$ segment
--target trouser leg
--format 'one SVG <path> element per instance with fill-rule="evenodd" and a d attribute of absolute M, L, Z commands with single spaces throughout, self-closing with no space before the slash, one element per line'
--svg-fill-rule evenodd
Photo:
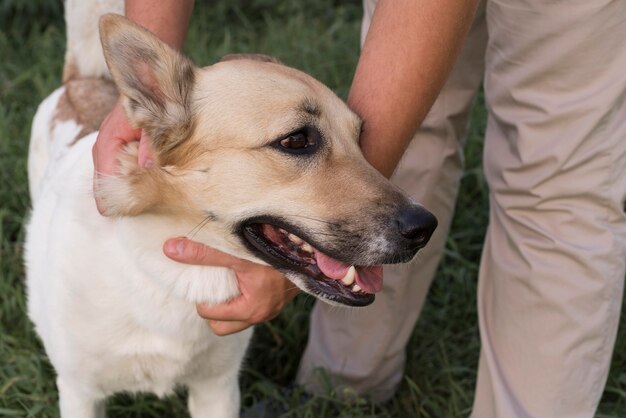
<path fill-rule="evenodd" d="M 592 417 L 603 392 L 618 324 L 626 261 L 626 221 L 623 210 L 626 180 L 626 3 L 622 1 L 545 1 L 499 0 L 487 4 L 488 45 L 486 55 L 485 95 L 490 110 L 485 147 L 485 172 L 490 188 L 490 221 L 483 254 L 479 282 L 479 316 L 482 346 L 473 418 L 541 417 L 550 418 Z"/>
<path fill-rule="evenodd" d="M 319 391 L 322 384 L 317 369 L 324 368 L 335 386 L 348 386 L 360 393 L 368 393 L 381 402 L 391 397 L 402 379 L 405 360 L 405 347 L 420 312 L 429 287 L 442 254 L 453 211 L 462 169 L 462 140 L 466 131 L 471 104 L 482 79 L 484 48 L 486 40 L 484 14 L 479 14 L 466 44 L 454 69 L 440 96 L 414 138 L 393 178 L 394 182 L 436 215 L 439 221 L 438 228 L 416 263 L 406 266 L 385 266 L 385 285 L 372 306 L 348 310 L 317 303 L 312 313 L 308 344 L 300 366 L 298 381 L 313 391 Z M 375 2 L 365 2 L 364 28 L 368 26 Z"/>

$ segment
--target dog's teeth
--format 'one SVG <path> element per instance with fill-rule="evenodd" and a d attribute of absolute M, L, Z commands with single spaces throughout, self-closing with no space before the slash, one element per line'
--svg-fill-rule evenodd
<path fill-rule="evenodd" d="M 281 228 L 279 228 L 279 232 L 286 236 L 290 235 L 287 231 Z"/>
<path fill-rule="evenodd" d="M 359 287 L 358 284 L 356 284 L 352 287 L 352 291 L 354 292 L 358 292 L 361 291 L 360 285 Z"/>
<path fill-rule="evenodd" d="M 306 243 L 303 243 L 300 248 L 304 251 L 309 253 L 313 253 L 313 248 L 310 244 Z"/>
<path fill-rule="evenodd" d="M 344 285 L 349 286 L 354 283 L 356 270 L 354 266 L 351 266 L 346 273 L 346 274 L 341 280 L 341 281 Z"/>
<path fill-rule="evenodd" d="M 288 234 L 288 236 L 289 240 L 297 245 L 299 245 L 303 243 L 304 241 L 300 238 L 297 236 L 293 234 Z"/>

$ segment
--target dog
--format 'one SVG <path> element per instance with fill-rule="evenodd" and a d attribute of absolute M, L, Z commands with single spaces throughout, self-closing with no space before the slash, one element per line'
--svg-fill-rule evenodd
<path fill-rule="evenodd" d="M 223 303 L 239 294 L 235 274 L 227 268 L 182 265 L 163 256 L 161 245 L 168 238 L 192 233 L 195 240 L 241 258 L 277 268 L 301 290 L 331 304 L 354 306 L 368 306 L 382 286 L 382 264 L 407 262 L 425 245 L 436 226 L 435 217 L 400 191 L 366 162 L 359 148 L 361 121 L 332 91 L 308 75 L 260 55 L 235 56 L 201 69 L 143 28 L 112 11 L 122 12 L 119 1 L 73 1 L 66 3 L 68 39 L 63 85 L 42 102 L 34 118 L 29 157 L 29 182 L 33 203 L 25 246 L 29 314 L 56 371 L 61 414 L 63 418 L 104 416 L 104 398 L 119 391 L 169 394 L 177 384 L 188 387 L 188 407 L 192 417 L 236 417 L 239 412 L 238 372 L 252 331 L 248 330 L 218 338 L 197 314 L 194 305 Z M 98 179 L 98 196 L 108 217 L 99 215 L 92 191 L 93 166 L 91 152 L 100 122 L 118 99 L 118 91 L 131 124 L 148 132 L 155 155 L 155 166 L 147 170 L 137 165 L 137 144 L 130 144 L 120 153 L 118 173 Z"/>

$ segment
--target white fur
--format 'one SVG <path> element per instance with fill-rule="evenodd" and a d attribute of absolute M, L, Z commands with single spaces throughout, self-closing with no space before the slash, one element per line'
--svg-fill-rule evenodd
<path fill-rule="evenodd" d="M 98 18 L 106 13 L 124 14 L 124 0 L 65 0 L 65 19 L 67 27 L 67 46 L 66 59 L 72 61 L 77 67 L 78 72 L 84 77 L 96 77 L 109 76 L 109 71 L 105 62 L 100 41 L 98 26 Z"/>
<path fill-rule="evenodd" d="M 152 215 L 133 218 L 110 219 L 98 214 L 91 192 L 91 147 L 97 134 L 91 134 L 49 164 L 44 185 L 36 197 L 32 217 L 27 229 L 26 254 L 29 317 L 33 321 L 58 374 L 62 417 L 66 418 L 96 416 L 98 402 L 116 391 L 150 391 L 161 395 L 170 392 L 176 384 L 189 384 L 193 417 L 220 417 L 235 416 L 238 410 L 237 374 L 251 333 L 246 331 L 229 337 L 216 337 L 195 311 L 195 302 L 219 303 L 236 295 L 238 290 L 232 271 L 220 268 L 187 266 L 171 261 L 162 254 L 161 246 L 165 239 L 191 230 L 190 226 Z M 37 173 L 41 169 L 33 159 L 31 166 Z"/>
<path fill-rule="evenodd" d="M 187 234 L 193 227 L 162 216 L 146 215 L 130 218 L 105 218 L 97 212 L 91 189 L 93 172 L 91 151 L 97 132 L 69 146 L 81 128 L 75 121 L 54 122 L 54 115 L 64 88 L 60 87 L 41 103 L 33 122 L 28 167 L 33 209 L 27 232 L 25 248 L 29 316 L 34 323 L 58 375 L 61 414 L 63 418 L 103 417 L 103 401 L 106 396 L 122 391 L 149 391 L 161 395 L 170 393 L 177 384 L 189 387 L 189 407 L 192 417 L 238 417 L 239 405 L 238 373 L 251 333 L 250 329 L 227 337 L 216 337 L 196 312 L 195 303 L 220 303 L 238 294 L 237 282 L 231 270 L 214 267 L 187 266 L 173 261 L 163 255 L 161 247 L 166 238 Z M 80 75 L 99 76 L 108 74 L 98 40 L 97 19 L 103 12 L 120 11 L 120 1 L 85 1 L 71 0 L 66 3 L 68 26 L 68 53 L 76 57 Z M 219 248 L 226 248 L 229 244 L 217 237 L 206 241 Z"/>
<path fill-rule="evenodd" d="M 32 126 L 28 160 L 29 182 L 29 187 L 32 201 L 34 202 L 38 196 L 42 181 L 46 178 L 45 171 L 47 169 L 49 160 L 55 160 L 64 154 L 64 150 L 80 131 L 82 127 L 72 120 L 60 122 L 52 122 L 61 96 L 65 93 L 65 87 L 60 87 L 48 96 L 40 105 L 34 118 Z"/>

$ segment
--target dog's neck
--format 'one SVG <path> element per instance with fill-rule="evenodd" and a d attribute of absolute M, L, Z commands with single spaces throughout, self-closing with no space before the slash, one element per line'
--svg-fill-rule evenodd
<path fill-rule="evenodd" d="M 214 304 L 220 303 L 239 294 L 236 278 L 232 270 L 220 267 L 184 264 L 172 260 L 163 253 L 163 244 L 169 238 L 185 236 L 195 229 L 193 224 L 179 221 L 163 215 L 141 215 L 134 217 L 125 217 L 116 219 L 116 227 L 120 245 L 124 246 L 124 251 L 132 261 L 142 276 L 139 280 L 148 280 L 159 285 L 163 290 L 189 302 Z M 224 235 L 211 232 L 212 226 L 205 226 L 194 238 L 214 248 L 228 251 L 228 243 L 217 238 Z"/>

